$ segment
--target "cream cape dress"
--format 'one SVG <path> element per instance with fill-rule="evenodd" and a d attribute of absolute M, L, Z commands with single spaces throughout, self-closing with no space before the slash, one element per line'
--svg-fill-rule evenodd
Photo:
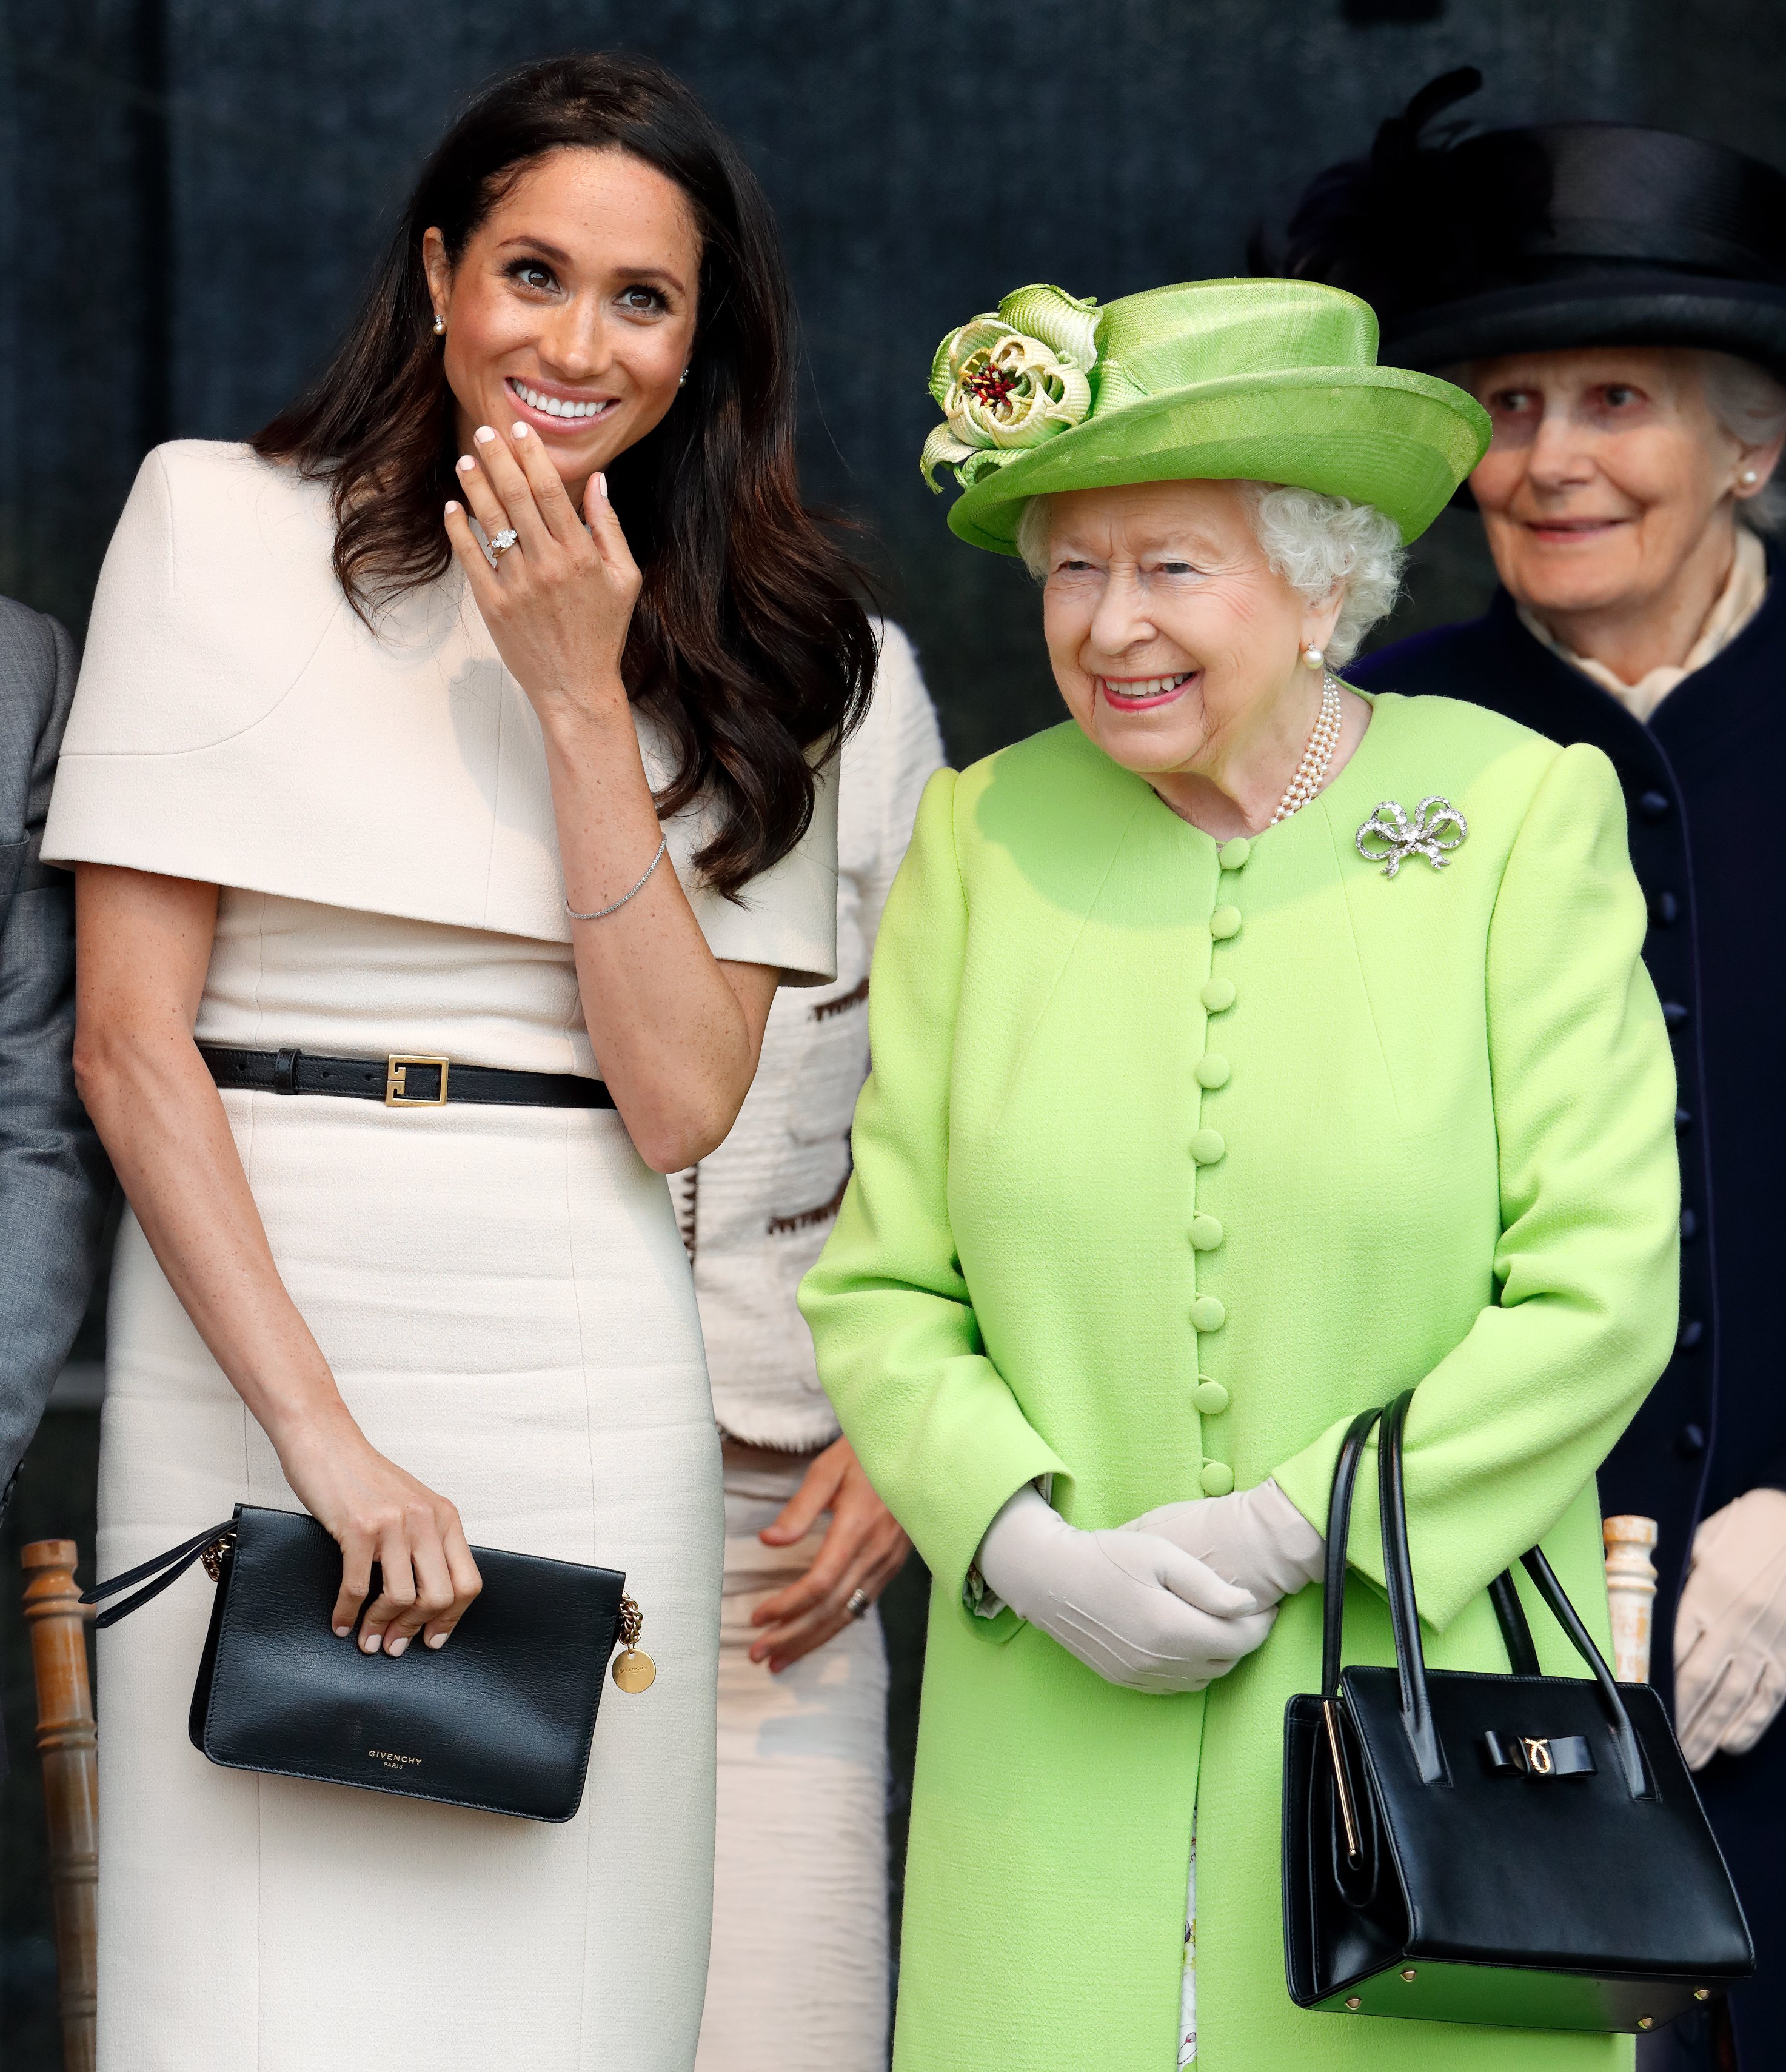
<path fill-rule="evenodd" d="M 472 1541 L 624 1568 L 643 1610 L 658 1681 L 637 1697 L 607 1688 L 579 1815 L 557 1827 L 211 1766 L 187 1741 L 185 1714 L 212 1593 L 198 1572 L 101 1640 L 101 2072 L 686 2072 L 696 2048 L 709 1937 L 722 1507 L 718 1453 L 689 1273 L 664 1181 L 641 1162 L 612 1112 L 450 1107 L 434 1111 L 229 1091 L 222 1097 L 282 1273 L 372 1441 L 457 1503 Z M 590 1074 L 539 731 L 455 573 L 406 600 L 374 638 L 335 584 L 327 493 L 237 447 L 183 442 L 149 457 L 107 557 L 44 852 L 187 877 L 225 887 L 197 1033 L 204 1041 L 361 1054 L 417 1050 L 488 1065 Z M 270 1446 L 200 1340 L 130 1219 L 112 1283 L 98 1568 L 115 1573 L 249 1503 L 298 1508 Z M 669 826 L 672 857 L 717 956 L 776 965 L 796 984 L 833 975 L 836 800 L 827 781 L 807 838 L 733 905 L 697 884 L 698 815 Z"/>

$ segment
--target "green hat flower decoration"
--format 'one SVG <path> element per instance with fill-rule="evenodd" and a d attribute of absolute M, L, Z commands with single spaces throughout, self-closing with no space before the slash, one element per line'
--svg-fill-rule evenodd
<path fill-rule="evenodd" d="M 933 360 L 928 388 L 947 420 L 926 439 L 920 469 L 932 492 L 941 493 L 934 473 L 938 465 L 951 465 L 960 486 L 968 488 L 982 475 L 1084 421 L 1092 406 L 1091 376 L 1097 361 L 1097 332 L 1101 311 L 1095 299 L 1074 298 L 1056 286 L 1034 283 L 1003 298 L 996 312 L 980 315 L 944 336 Z"/>
<path fill-rule="evenodd" d="M 926 440 L 920 470 L 934 491 L 938 466 L 951 465 L 962 491 L 948 511 L 949 528 L 973 545 L 1014 555 L 1023 511 L 1032 497 L 1166 480 L 1245 479 L 1295 486 L 1371 505 L 1395 520 L 1406 541 L 1424 531 L 1479 459 L 1490 439 L 1488 416 L 1474 398 L 1437 377 L 1378 363 L 1377 318 L 1367 303 L 1340 290 L 1307 281 L 1251 277 L 1173 284 L 1101 303 L 1043 284 L 1023 287 L 943 339 L 932 363 L 929 386 L 946 419 Z"/>

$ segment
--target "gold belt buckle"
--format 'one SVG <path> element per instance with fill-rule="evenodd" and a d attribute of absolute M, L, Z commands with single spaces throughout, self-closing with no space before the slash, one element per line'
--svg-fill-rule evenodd
<path fill-rule="evenodd" d="M 395 1054 L 388 1055 L 384 1104 L 388 1107 L 445 1105 L 448 1096 L 449 1059 L 443 1055 Z M 406 1090 L 406 1070 L 418 1066 L 438 1067 L 439 1075 L 438 1093 L 431 1096 L 411 1096 Z"/>

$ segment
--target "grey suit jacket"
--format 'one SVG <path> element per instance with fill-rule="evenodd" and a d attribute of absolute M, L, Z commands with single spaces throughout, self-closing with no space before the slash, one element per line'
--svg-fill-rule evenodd
<path fill-rule="evenodd" d="M 39 851 L 56 760 L 76 681 L 76 658 L 70 637 L 54 619 L 0 598 L 0 1512 L 80 1322 L 97 1268 L 113 1182 L 108 1162 L 73 1087 L 71 1055 L 74 1023 L 73 878 L 41 862 Z"/>

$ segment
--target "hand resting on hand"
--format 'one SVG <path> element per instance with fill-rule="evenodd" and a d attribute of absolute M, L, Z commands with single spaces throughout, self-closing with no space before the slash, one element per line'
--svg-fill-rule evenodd
<path fill-rule="evenodd" d="M 1265 1641 L 1276 1614 L 1163 1538 L 1127 1530 L 1081 1531 L 1061 1519 L 1033 1486 L 1025 1486 L 1005 1503 L 981 1540 L 977 1565 L 988 1586 L 1006 1604 L 1107 1681 L 1138 1692 L 1159 1694 L 1200 1690 Z"/>

